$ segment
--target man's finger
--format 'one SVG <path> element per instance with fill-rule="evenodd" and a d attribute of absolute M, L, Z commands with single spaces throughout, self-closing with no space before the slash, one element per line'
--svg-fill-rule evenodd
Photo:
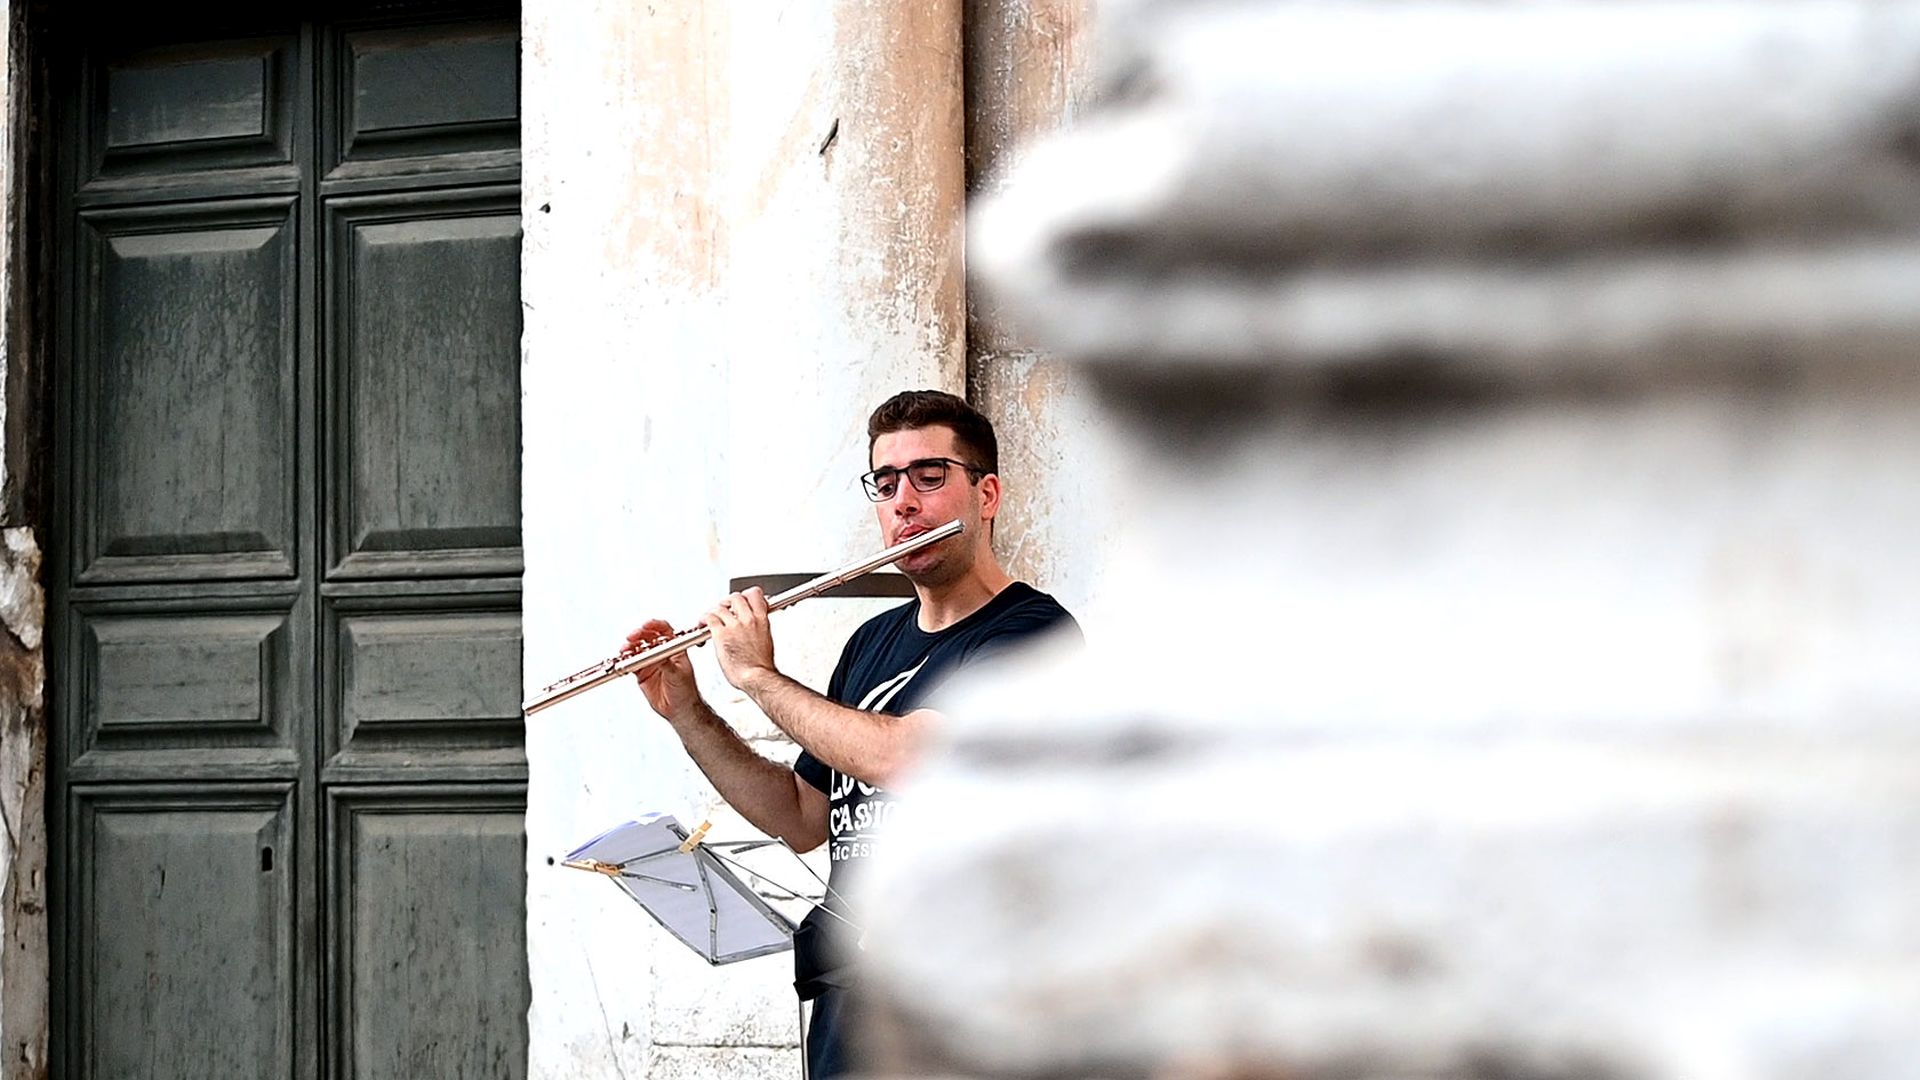
<path fill-rule="evenodd" d="M 627 640 L 630 645 L 647 644 L 672 636 L 673 632 L 671 625 L 662 619 L 651 619 L 627 635 Z"/>
<path fill-rule="evenodd" d="M 753 586 L 741 594 L 754 616 L 765 619 L 769 614 L 769 606 L 763 589 L 759 586 Z"/>

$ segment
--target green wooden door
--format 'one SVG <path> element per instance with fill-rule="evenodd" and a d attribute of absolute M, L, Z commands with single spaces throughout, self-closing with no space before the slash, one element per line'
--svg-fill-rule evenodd
<path fill-rule="evenodd" d="M 57 298 L 51 708 L 57 717 L 49 805 L 54 828 L 56 1070 L 71 1078 L 512 1077 L 525 1073 L 524 766 L 520 714 L 518 25 L 513 8 L 382 2 L 218 21 L 173 4 L 142 28 L 118 5 L 61 13 L 46 37 L 55 99 Z"/>

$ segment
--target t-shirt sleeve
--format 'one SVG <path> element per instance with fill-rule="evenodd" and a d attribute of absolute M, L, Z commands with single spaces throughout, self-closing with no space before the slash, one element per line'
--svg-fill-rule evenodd
<path fill-rule="evenodd" d="M 809 752 L 802 750 L 793 765 L 794 772 L 803 780 L 825 794 L 830 791 L 831 769 Z"/>
<path fill-rule="evenodd" d="M 1082 631 L 1073 616 L 1057 604 L 1050 602 L 1025 605 L 1004 617 L 968 651 L 965 661 L 967 665 L 998 659 L 1042 643 L 1069 642 L 1076 646 L 1085 643 Z"/>
<path fill-rule="evenodd" d="M 845 645 L 834 670 L 830 677 L 826 692 L 826 696 L 834 701 L 844 703 L 843 694 L 849 674 L 851 658 L 854 654 L 855 644 L 859 639 L 860 635 L 857 630 Z"/>

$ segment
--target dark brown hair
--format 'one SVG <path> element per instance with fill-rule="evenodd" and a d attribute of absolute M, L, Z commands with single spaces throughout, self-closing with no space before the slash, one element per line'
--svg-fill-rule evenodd
<path fill-rule="evenodd" d="M 880 405 L 869 417 L 868 425 L 870 462 L 874 444 L 881 435 L 942 425 L 954 432 L 957 452 L 971 464 L 989 473 L 998 473 L 997 439 L 991 421 L 963 399 L 952 394 L 930 390 L 917 390 L 898 393 Z"/>

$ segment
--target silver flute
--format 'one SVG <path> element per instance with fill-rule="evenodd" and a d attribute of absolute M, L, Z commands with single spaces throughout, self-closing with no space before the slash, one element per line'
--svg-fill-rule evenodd
<path fill-rule="evenodd" d="M 626 675 L 634 674 L 705 643 L 711 635 L 711 629 L 703 625 L 678 633 L 646 647 L 625 651 L 548 685 L 523 703 L 523 713 L 529 716 Z M 931 545 L 964 532 L 964 522 L 955 520 L 920 534 L 873 555 L 821 575 L 768 599 L 769 612 L 777 611 L 862 576 Z"/>

